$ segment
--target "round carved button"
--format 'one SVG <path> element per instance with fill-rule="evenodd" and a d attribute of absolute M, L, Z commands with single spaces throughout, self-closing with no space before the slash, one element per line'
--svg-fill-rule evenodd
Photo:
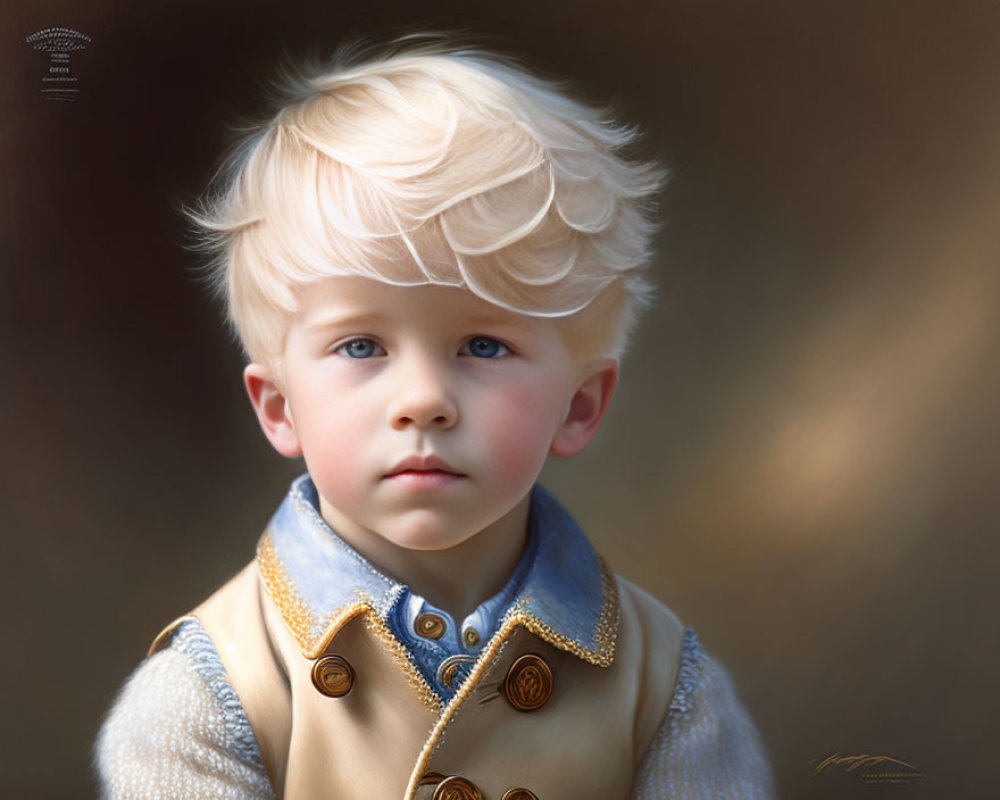
<path fill-rule="evenodd" d="M 539 654 L 529 653 L 521 656 L 513 663 L 507 673 L 503 683 L 503 692 L 510 705 L 520 711 L 527 712 L 539 709 L 549 700 L 553 687 L 553 678 L 551 670 L 545 660 Z"/>
<path fill-rule="evenodd" d="M 470 627 L 465 629 L 463 636 L 463 640 L 466 647 L 474 647 L 480 642 L 480 636 L 478 632 L 475 628 Z"/>
<path fill-rule="evenodd" d="M 416 617 L 415 624 L 415 628 L 418 634 L 426 638 L 437 639 L 443 635 L 446 629 L 446 622 L 440 615 L 429 612 L 423 612 Z"/>
<path fill-rule="evenodd" d="M 500 800 L 538 800 L 537 796 L 529 790 L 522 787 L 518 787 L 507 790 L 502 796 Z"/>
<path fill-rule="evenodd" d="M 433 794 L 432 800 L 483 800 L 483 795 L 476 785 L 464 777 L 458 776 L 451 776 L 444 779 L 436 788 Z"/>
<path fill-rule="evenodd" d="M 314 686 L 323 694 L 330 697 L 340 697 L 347 694 L 351 690 L 354 680 L 354 673 L 352 667 L 344 657 L 337 655 L 330 655 L 319 659 L 314 663 L 311 675 Z"/>

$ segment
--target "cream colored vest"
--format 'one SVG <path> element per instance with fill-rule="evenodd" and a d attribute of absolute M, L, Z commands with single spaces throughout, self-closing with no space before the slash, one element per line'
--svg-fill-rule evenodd
<path fill-rule="evenodd" d="M 609 573 L 605 638 L 608 645 L 603 665 L 528 615 L 508 614 L 455 698 L 443 708 L 378 614 L 364 600 L 342 611 L 317 646 L 304 653 L 294 588 L 262 579 L 259 563 L 255 561 L 193 612 L 208 631 L 246 711 L 277 795 L 288 800 L 476 800 L 521 800 L 534 794 L 539 800 L 627 800 L 635 771 L 665 716 L 676 679 L 683 629 L 672 613 L 640 588 Z M 513 661 L 526 652 L 540 655 L 552 670 L 552 694 L 540 710 L 518 711 L 502 694 L 502 682 Z M 330 653 L 345 657 L 354 670 L 354 685 L 344 697 L 329 697 L 316 690 L 310 674 L 315 660 Z M 169 640 L 170 626 L 154 643 L 153 650 Z M 453 781 L 439 789 L 445 776 L 462 776 L 466 781 Z"/>

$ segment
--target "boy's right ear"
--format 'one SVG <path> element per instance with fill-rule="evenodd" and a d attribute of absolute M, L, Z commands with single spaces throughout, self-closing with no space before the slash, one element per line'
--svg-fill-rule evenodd
<path fill-rule="evenodd" d="M 275 380 L 270 370 L 261 364 L 251 363 L 245 369 L 243 374 L 245 387 L 264 434 L 279 453 L 291 459 L 303 454 L 295 428 L 287 398 Z"/>

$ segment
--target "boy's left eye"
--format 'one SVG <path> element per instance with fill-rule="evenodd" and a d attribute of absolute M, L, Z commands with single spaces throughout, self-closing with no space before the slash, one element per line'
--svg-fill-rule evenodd
<path fill-rule="evenodd" d="M 461 349 L 460 354 L 471 356 L 478 358 L 493 359 L 508 354 L 510 351 L 508 347 L 502 343 L 494 339 L 487 337 L 475 337 L 467 342 Z"/>

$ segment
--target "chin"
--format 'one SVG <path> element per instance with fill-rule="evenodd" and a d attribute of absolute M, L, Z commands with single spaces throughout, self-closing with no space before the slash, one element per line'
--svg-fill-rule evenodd
<path fill-rule="evenodd" d="M 398 546 L 408 549 L 424 551 L 446 550 L 454 547 L 471 537 L 456 535 L 457 527 L 453 521 L 443 520 L 435 513 L 422 512 L 411 515 L 395 527 L 387 537 Z"/>
<path fill-rule="evenodd" d="M 413 532 L 409 531 L 391 538 L 394 543 L 403 548 L 416 551 L 444 551 L 455 547 L 466 540 L 442 532 L 430 531 L 419 531 Z"/>

